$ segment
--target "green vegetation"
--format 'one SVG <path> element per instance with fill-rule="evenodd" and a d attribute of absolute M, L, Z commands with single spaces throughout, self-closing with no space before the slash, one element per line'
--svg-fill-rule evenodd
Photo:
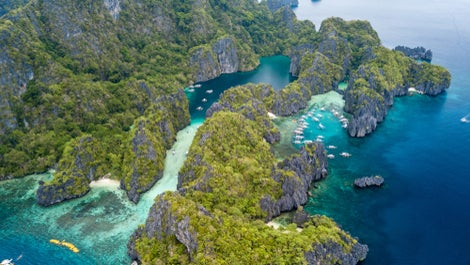
<path fill-rule="evenodd" d="M 20 177 L 31 173 L 44 171 L 55 166 L 61 158 L 65 147 L 74 143 L 70 140 L 90 134 L 99 142 L 108 157 L 104 161 L 114 163 L 108 167 L 115 178 L 120 178 L 119 168 L 122 163 L 122 145 L 133 122 L 155 105 L 154 98 L 173 93 L 193 80 L 198 69 L 190 67 L 190 57 L 197 48 L 212 45 L 218 40 L 228 37 L 233 38 L 240 62 L 239 70 L 251 69 L 258 64 L 258 57 L 283 53 L 293 45 L 315 41 L 317 36 L 312 22 L 298 22 L 290 9 L 272 14 L 265 5 L 246 0 L 236 3 L 221 1 L 204 1 L 201 5 L 187 1 L 163 1 L 121 2 L 121 12 L 114 18 L 101 2 L 87 1 L 72 3 L 65 1 L 34 1 L 4 16 L 0 21 L 0 44 L 3 62 L 0 66 L 1 73 L 11 73 L 12 78 L 0 83 L 2 90 L 2 100 L 0 104 L 0 174 L 1 178 L 9 176 Z M 21 84 L 21 89 L 16 89 L 15 84 Z"/>
<path fill-rule="evenodd" d="M 353 245 L 358 242 L 343 231 L 329 218 L 322 216 L 315 216 L 308 221 L 300 231 L 295 224 L 277 229 L 272 228 L 259 220 L 252 221 L 217 210 L 212 211 L 208 214 L 202 211 L 199 204 L 175 193 L 167 193 L 156 199 L 156 205 L 169 204 L 168 209 L 163 210 L 165 220 L 176 219 L 174 225 L 172 220 L 165 224 L 171 227 L 168 231 L 176 230 L 176 223 L 189 218 L 189 224 L 185 232 L 191 235 L 192 242 L 197 242 L 197 248 L 193 249 L 188 254 L 188 248 L 179 241 L 173 233 L 161 235 L 160 241 L 145 234 L 135 242 L 135 249 L 139 254 L 143 264 L 275 264 L 308 264 L 304 255 L 305 252 L 313 251 L 317 245 L 326 244 L 333 242 L 337 242 L 344 253 L 350 253 Z M 318 255 L 317 260 L 323 264 L 338 264 L 334 256 Z"/>
<path fill-rule="evenodd" d="M 218 112 L 211 118 L 207 119 L 198 131 L 189 151 L 189 154 L 180 172 L 180 188 L 186 189 L 186 198 L 190 199 L 201 204 L 209 210 L 217 209 L 235 215 L 244 216 L 248 218 L 266 218 L 266 213 L 261 210 L 259 202 L 263 196 L 269 196 L 274 199 L 278 199 L 283 194 L 279 185 L 271 176 L 276 161 L 270 149 L 270 145 L 263 140 L 261 131 L 257 123 L 247 119 L 238 113 L 226 112 Z"/>

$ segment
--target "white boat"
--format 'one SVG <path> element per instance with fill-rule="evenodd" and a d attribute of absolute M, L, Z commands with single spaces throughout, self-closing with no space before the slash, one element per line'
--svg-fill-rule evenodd
<path fill-rule="evenodd" d="M 208 99 L 204 98 L 203 97 L 202 102 L 207 102 L 207 100 Z"/>
<path fill-rule="evenodd" d="M 329 159 L 333 159 L 336 157 L 332 154 L 328 154 L 327 156 Z"/>
<path fill-rule="evenodd" d="M 325 126 L 320 123 L 319 124 L 319 128 L 323 130 L 324 128 L 325 130 Z"/>
<path fill-rule="evenodd" d="M 194 85 L 195 88 L 199 88 L 203 85 L 199 84 Z"/>
<path fill-rule="evenodd" d="M 346 152 L 342 152 L 341 154 L 340 152 L 340 155 L 347 158 L 347 157 L 351 157 L 352 155 L 351 154 Z"/>
<path fill-rule="evenodd" d="M 330 149 L 336 149 L 337 147 L 333 145 L 328 145 L 327 148 Z"/>
<path fill-rule="evenodd" d="M 203 107 L 199 106 L 195 109 L 199 111 L 203 110 Z"/>
<path fill-rule="evenodd" d="M 296 140 L 295 139 L 294 144 L 301 144 L 301 141 L 300 140 Z"/>
<path fill-rule="evenodd" d="M 213 90 L 206 90 L 206 93 L 210 94 L 213 93 Z"/>
<path fill-rule="evenodd" d="M 192 92 L 191 93 L 195 91 L 194 88 L 190 88 L 189 87 L 188 92 Z"/>
<path fill-rule="evenodd" d="M 13 264 L 12 259 L 7 259 L 3 260 L 0 264 L 3 265 L 14 265 L 14 262 Z"/>
<path fill-rule="evenodd" d="M 461 122 L 464 123 L 469 123 L 470 122 L 469 117 L 470 117 L 470 113 L 460 119 Z"/>
<path fill-rule="evenodd" d="M 304 140 L 304 144 L 310 144 L 314 142 L 311 140 Z"/>
<path fill-rule="evenodd" d="M 312 117 L 312 120 L 316 121 L 314 122 L 319 122 L 319 119 L 316 117 Z"/>

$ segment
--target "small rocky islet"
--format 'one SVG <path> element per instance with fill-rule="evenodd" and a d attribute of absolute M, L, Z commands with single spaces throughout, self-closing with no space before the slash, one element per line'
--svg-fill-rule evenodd
<path fill-rule="evenodd" d="M 144 226 L 137 228 L 128 245 L 130 258 L 143 263 L 220 263 L 238 260 L 246 264 L 262 263 L 355 264 L 366 258 L 368 249 L 326 216 L 301 217 L 302 222 L 276 230 L 264 224 L 285 211 L 292 211 L 306 203 L 311 182 L 324 178 L 327 173 L 326 151 L 321 143 L 306 144 L 297 153 L 278 162 L 270 147 L 281 139 L 267 112 L 282 116 L 294 115 L 306 108 L 311 96 L 335 90 L 345 98 L 344 111 L 351 115 L 347 130 L 351 137 L 363 137 L 373 132 L 386 115 L 396 96 L 406 95 L 410 86 L 427 95 L 436 96 L 449 87 L 451 76 L 446 69 L 429 63 L 433 54 L 421 49 L 397 48 L 391 51 L 381 45 L 377 34 L 368 22 L 331 18 L 324 21 L 319 30 L 309 21 L 298 21 L 290 8 L 297 1 L 231 2 L 194 1 L 191 5 L 183 1 L 164 1 L 151 4 L 145 3 L 121 4 L 119 0 L 77 5 L 64 1 L 44 1 L 30 3 L 2 17 L 0 27 L 0 60 L 2 96 L 0 102 L 0 179 L 17 177 L 51 168 L 57 169 L 52 181 L 41 184 L 37 192 L 37 203 L 46 206 L 86 195 L 91 182 L 109 173 L 120 181 L 130 200 L 136 203 L 142 194 L 161 178 L 166 151 L 175 143 L 176 133 L 190 123 L 187 97 L 180 88 L 191 82 L 202 82 L 226 73 L 250 70 L 257 66 L 259 56 L 286 54 L 291 58 L 291 73 L 299 78 L 278 92 L 268 85 L 247 85 L 227 90 L 207 112 L 207 119 L 198 131 L 178 178 L 178 190 L 157 196 Z M 348 84 L 344 91 L 337 88 L 340 81 Z M 85 21 L 102 21 L 93 25 Z M 286 248 L 286 242 L 296 242 Z"/>

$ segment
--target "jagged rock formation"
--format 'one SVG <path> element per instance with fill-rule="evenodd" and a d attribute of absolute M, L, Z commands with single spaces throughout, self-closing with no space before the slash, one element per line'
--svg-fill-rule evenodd
<path fill-rule="evenodd" d="M 168 264 L 172 262 L 180 264 L 222 264 L 235 262 L 242 264 L 272 264 L 276 263 L 289 264 L 356 264 L 365 258 L 368 250 L 367 246 L 360 244 L 348 234 L 340 229 L 334 222 L 325 217 L 315 216 L 307 218 L 302 225 L 303 230 L 297 231 L 295 227 L 281 230 L 272 229 L 262 222 L 245 219 L 235 215 L 231 215 L 218 211 L 212 211 L 176 193 L 166 193 L 157 197 L 151 209 L 145 225 L 136 230 L 128 244 L 128 253 L 132 260 L 144 263 L 151 262 L 159 264 Z"/>
<path fill-rule="evenodd" d="M 338 83 L 344 78 L 343 68 L 331 62 L 329 58 L 319 52 L 312 54 L 303 57 L 301 64 L 303 69 L 299 77 L 298 82 L 301 88 L 307 89 L 313 95 L 321 94 L 326 93 L 338 87 Z"/>
<path fill-rule="evenodd" d="M 327 163 L 326 152 L 322 143 L 311 143 L 301 147 L 299 154 L 296 154 L 278 164 L 278 170 L 274 170 L 272 177 L 282 186 L 282 196 L 276 200 L 268 196 L 263 197 L 260 203 L 261 208 L 268 213 L 266 219 L 268 220 L 278 215 L 282 212 L 290 211 L 304 204 L 308 201 L 308 191 L 313 181 L 317 181 L 327 176 Z"/>
<path fill-rule="evenodd" d="M 351 75 L 347 89 L 345 93 L 345 111 L 353 114 L 348 127 L 349 134 L 354 137 L 362 137 L 374 131 L 376 127 L 385 117 L 389 108 L 393 105 L 393 100 L 395 96 L 401 96 L 406 94 L 409 87 L 416 87 L 417 90 L 429 95 L 436 95 L 442 92 L 450 86 L 450 73 L 444 68 L 426 63 L 418 63 L 404 56 L 400 53 L 388 50 L 384 48 L 375 48 L 371 57 L 372 59 L 365 62 Z"/>
<path fill-rule="evenodd" d="M 190 66 L 196 70 L 195 77 L 195 81 L 198 82 L 206 81 L 214 78 L 224 73 L 233 73 L 239 70 L 240 61 L 238 55 L 236 46 L 234 42 L 233 38 L 222 38 L 212 45 L 212 47 L 204 46 L 196 48 L 193 52 L 190 59 Z"/>
<path fill-rule="evenodd" d="M 154 204 L 150 210 L 145 226 L 137 230 L 131 237 L 128 247 L 128 253 L 132 260 L 142 260 L 135 248 L 136 241 L 143 236 L 147 238 L 154 238 L 163 241 L 167 238 L 174 236 L 181 244 L 183 244 L 191 260 L 193 255 L 195 254 L 199 246 L 196 231 L 190 227 L 189 220 L 190 222 L 189 216 L 182 216 L 173 210 L 173 206 L 171 202 L 164 199 L 164 195 L 159 195 L 156 199 Z M 202 214 L 209 213 L 201 206 L 199 210 Z"/>
<path fill-rule="evenodd" d="M 291 60 L 289 72 L 294 76 L 298 77 L 300 72 L 300 64 L 303 57 L 308 54 L 312 54 L 314 52 L 315 48 L 313 44 L 304 44 L 298 46 L 292 47 L 290 51 L 289 52 L 289 56 Z"/>
<path fill-rule="evenodd" d="M 341 264 L 348 265 L 354 265 L 358 263 L 358 261 L 364 260 L 367 254 L 368 250 L 367 245 L 358 244 L 356 243 L 353 245 L 350 253 L 345 253 L 341 245 L 336 242 L 331 241 L 324 244 L 315 245 L 314 250 L 306 252 L 305 255 L 308 264 L 335 264 L 339 259 L 341 262 Z M 349 244 L 354 241 L 346 240 L 346 244 Z"/>
<path fill-rule="evenodd" d="M 428 50 L 423 47 L 418 47 L 412 48 L 404 46 L 395 46 L 394 50 L 402 52 L 407 56 L 413 59 L 425 61 L 430 63 L 432 60 L 432 55 L 433 57 L 432 51 L 428 49 Z"/>
<path fill-rule="evenodd" d="M 166 154 L 166 150 L 170 149 L 176 139 L 176 133 L 189 124 L 190 120 L 188 109 L 188 101 L 183 91 L 179 90 L 175 95 L 163 96 L 157 99 L 156 103 L 147 116 L 138 120 L 134 124 L 134 128 L 131 132 L 131 136 L 128 143 L 129 147 L 125 152 L 122 172 L 125 174 L 121 181 L 121 188 L 127 191 L 128 198 L 136 204 L 139 200 L 141 194 L 147 191 L 163 176 L 164 162 Z"/>
<path fill-rule="evenodd" d="M 236 112 L 243 115 L 248 119 L 256 122 L 263 129 L 263 136 L 266 141 L 271 144 L 280 141 L 280 133 L 272 124 L 268 115 L 268 107 L 266 106 L 272 98 L 276 96 L 276 93 L 271 86 L 263 84 L 256 85 L 250 84 L 237 87 L 226 91 L 220 96 L 220 100 L 212 105 L 206 112 L 206 117 L 209 118 L 213 116 L 215 112 L 224 111 Z"/>
<path fill-rule="evenodd" d="M 90 190 L 89 183 L 98 177 L 104 175 L 102 171 L 102 165 L 95 162 L 100 160 L 105 154 L 98 141 L 93 137 L 88 135 L 73 141 L 64 151 L 64 155 L 59 165 L 58 170 L 53 181 L 47 183 L 41 182 L 36 195 L 37 203 L 43 206 L 49 206 L 67 200 L 83 196 Z"/>
<path fill-rule="evenodd" d="M 85 134 L 100 135 L 100 141 L 112 145 L 106 138 L 122 139 L 135 119 L 143 115 L 159 96 L 171 93 L 193 82 L 207 80 L 223 73 L 251 70 L 259 64 L 259 56 L 279 54 L 302 41 L 314 41 L 316 33 L 312 22 L 296 21 L 293 11 L 285 9 L 272 13 L 265 2 L 247 0 L 235 1 L 142 1 L 124 2 L 120 0 L 108 0 L 81 2 L 43 0 L 31 2 L 17 10 L 4 15 L 0 21 L 0 170 L 0 178 L 22 176 L 54 167 L 68 142 Z M 108 156 L 119 157 L 120 153 L 113 153 Z M 10 5 L 13 1 L 1 2 Z"/>
<path fill-rule="evenodd" d="M 372 177 L 364 177 L 355 179 L 354 184 L 355 187 L 361 188 L 365 188 L 375 186 L 379 187 L 383 184 L 384 180 L 383 177 L 379 176 L 374 176 Z"/>
<path fill-rule="evenodd" d="M 117 161 L 123 159 L 122 166 L 118 171 L 126 174 L 121 181 L 121 188 L 125 189 L 131 201 L 138 202 L 140 194 L 151 188 L 155 182 L 162 177 L 163 167 L 166 149 L 170 149 L 175 140 L 176 132 L 189 124 L 188 102 L 183 89 L 172 95 L 162 96 L 154 100 L 155 103 L 146 116 L 136 121 L 123 151 L 122 146 L 114 147 L 119 153 L 123 153 L 123 157 L 116 157 Z M 109 164 L 109 147 L 97 139 L 89 135 L 70 141 L 59 163 L 58 170 L 51 182 L 40 184 L 36 197 L 39 204 L 47 206 L 67 200 L 83 196 L 90 190 L 89 186 L 90 182 L 113 171 L 112 165 Z"/>

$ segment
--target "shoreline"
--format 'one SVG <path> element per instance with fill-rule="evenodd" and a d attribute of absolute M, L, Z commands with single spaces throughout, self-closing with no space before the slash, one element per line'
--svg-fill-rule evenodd
<path fill-rule="evenodd" d="M 109 178 L 101 178 L 101 179 L 93 181 L 91 181 L 89 185 L 91 189 L 92 188 L 114 188 L 119 189 L 120 185 L 120 183 L 118 180 L 114 180 Z"/>

